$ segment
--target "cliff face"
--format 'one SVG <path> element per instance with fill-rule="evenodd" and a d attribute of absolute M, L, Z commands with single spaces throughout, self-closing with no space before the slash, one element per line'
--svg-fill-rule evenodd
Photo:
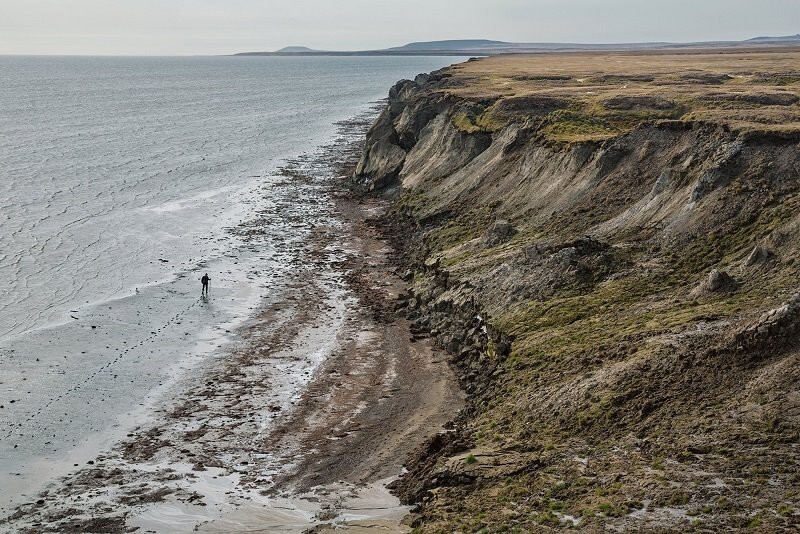
<path fill-rule="evenodd" d="M 431 75 L 421 75 L 414 81 L 400 81 L 390 92 L 388 104 L 368 133 L 364 154 L 356 170 L 356 182 L 367 190 L 382 189 L 396 185 L 399 176 L 422 175 L 441 177 L 460 169 L 489 146 L 491 139 L 488 135 L 463 135 L 448 126 L 450 111 L 458 103 L 444 95 L 427 93 L 424 98 L 420 91 L 422 87 L 441 80 L 442 72 Z"/>
<path fill-rule="evenodd" d="M 409 268 L 409 293 L 397 304 L 415 323 L 418 336 L 432 335 L 450 355 L 470 403 L 451 429 L 418 451 L 396 489 L 407 501 L 419 503 L 417 523 L 424 531 L 517 528 L 522 530 L 563 527 L 683 529 L 758 526 L 775 530 L 796 527 L 799 519 L 800 352 L 797 347 L 800 230 L 800 136 L 796 128 L 742 128 L 726 120 L 695 120 L 680 103 L 682 116 L 627 121 L 619 131 L 591 122 L 593 135 L 564 139 L 562 110 L 579 106 L 565 93 L 520 96 L 474 89 L 481 79 L 479 61 L 467 77 L 456 67 L 397 84 L 370 135 L 353 181 L 359 188 L 393 195 L 395 206 L 391 218 L 401 262 Z M 645 104 L 661 109 L 671 97 L 650 89 Z M 630 97 L 609 92 L 610 106 L 628 106 Z M 528 78 L 550 82 L 553 75 L 533 73 Z M 792 96 L 799 88 L 792 84 L 779 90 Z M 784 98 L 781 105 L 797 107 L 797 99 Z M 497 77 L 491 59 L 484 70 Z M 616 114 L 604 124 L 619 125 Z"/>

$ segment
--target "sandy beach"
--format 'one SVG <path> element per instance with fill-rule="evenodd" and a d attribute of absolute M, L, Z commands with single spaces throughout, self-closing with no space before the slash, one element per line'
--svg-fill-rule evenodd
<path fill-rule="evenodd" d="M 281 173 L 287 183 L 314 191 L 312 197 L 326 205 L 314 218 L 301 221 L 311 229 L 308 239 L 292 251 L 288 284 L 261 303 L 254 318 L 238 328 L 225 356 L 206 364 L 174 386 L 152 406 L 151 419 L 23 505 L 0 522 L 0 528 L 24 532 L 90 531 L 95 532 L 157 532 L 200 531 L 297 532 L 347 526 L 364 531 L 408 531 L 401 523 L 408 510 L 384 486 L 399 474 L 410 448 L 442 429 L 442 425 L 454 416 L 462 400 L 453 373 L 428 340 L 412 340 L 408 322 L 395 316 L 392 305 L 404 286 L 389 260 L 391 250 L 374 221 L 386 207 L 383 200 L 354 198 L 345 184 L 372 116 L 342 124 L 339 138 L 331 145 L 288 164 Z M 276 203 L 277 213 L 263 213 L 264 222 L 277 215 L 287 220 L 308 214 L 287 203 Z M 265 230 L 252 223 L 238 232 L 254 235 Z"/>

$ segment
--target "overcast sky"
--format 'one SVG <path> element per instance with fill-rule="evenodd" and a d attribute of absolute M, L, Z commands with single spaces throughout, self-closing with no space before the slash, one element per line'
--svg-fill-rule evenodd
<path fill-rule="evenodd" d="M 346 50 L 383 48 L 413 41 L 465 38 L 485 38 L 521 42 L 575 42 L 590 43 L 664 41 L 737 40 L 762 35 L 783 35 L 800 33 L 800 0 L 376 0 L 0 0 L 0 54 L 106 54 L 149 55 L 222 54 L 242 51 L 273 50 L 289 45 L 304 45 L 312 48 Z"/>

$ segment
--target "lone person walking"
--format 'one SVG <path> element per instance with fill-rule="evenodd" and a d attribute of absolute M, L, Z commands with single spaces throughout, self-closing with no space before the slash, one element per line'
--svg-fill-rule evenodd
<path fill-rule="evenodd" d="M 202 288 L 201 294 L 203 295 L 207 295 L 208 294 L 209 284 L 210 279 L 207 273 L 201 278 Z"/>

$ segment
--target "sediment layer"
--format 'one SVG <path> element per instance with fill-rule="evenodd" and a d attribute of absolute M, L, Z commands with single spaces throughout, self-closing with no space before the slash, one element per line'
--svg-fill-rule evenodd
<path fill-rule="evenodd" d="M 778 53 L 557 55 L 473 61 L 395 85 L 387 106 L 370 131 L 353 182 L 357 188 L 393 198 L 393 210 L 384 218 L 409 285 L 396 307 L 414 322 L 414 338 L 431 337 L 447 352 L 469 400 L 458 418 L 416 452 L 395 489 L 406 502 L 418 504 L 413 522 L 421 531 L 538 530 L 551 528 L 677 530 L 755 527 L 773 530 L 796 528 L 800 521 L 800 478 L 797 474 L 800 405 L 797 336 L 800 161 L 799 51 Z"/>

